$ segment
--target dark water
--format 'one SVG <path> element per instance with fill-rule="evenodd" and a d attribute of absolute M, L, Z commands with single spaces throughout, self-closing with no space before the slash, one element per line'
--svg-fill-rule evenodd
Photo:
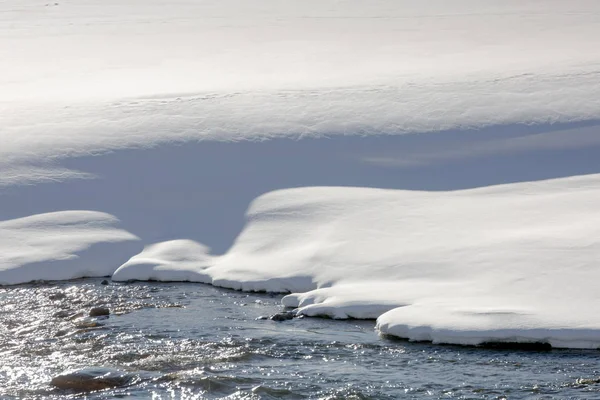
<path fill-rule="evenodd" d="M 596 351 L 524 351 L 442 346 L 385 339 L 375 334 L 373 321 L 337 321 L 308 318 L 277 322 L 255 318 L 281 311 L 280 297 L 223 290 L 205 285 L 146 283 L 101 285 L 99 279 L 0 288 L 0 399 L 40 398 L 75 398 L 98 399 L 122 398 L 181 399 L 401 399 L 600 399 L 600 353 Z M 66 371 L 93 367 L 97 373 L 120 377 L 108 382 L 108 387 L 100 390 L 62 389 L 50 385 L 52 378 Z M 102 305 L 110 307 L 111 317 L 88 318 L 77 314 Z"/>

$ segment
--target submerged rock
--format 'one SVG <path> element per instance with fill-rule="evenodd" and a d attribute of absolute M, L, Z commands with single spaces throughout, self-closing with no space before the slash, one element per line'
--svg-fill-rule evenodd
<path fill-rule="evenodd" d="M 85 313 L 81 311 L 76 313 L 75 313 L 67 317 L 67 319 L 72 321 L 73 320 L 83 317 L 84 317 Z"/>
<path fill-rule="evenodd" d="M 128 385 L 132 382 L 134 376 L 119 370 L 97 367 L 90 367 L 82 369 L 66 372 L 55 377 L 51 380 L 50 384 L 60 389 L 82 391 L 92 391 Z"/>
<path fill-rule="evenodd" d="M 107 316 L 110 314 L 110 310 L 106 307 L 93 307 L 89 312 L 89 316 L 92 317 L 103 316 Z"/>
<path fill-rule="evenodd" d="M 54 293 L 49 296 L 49 299 L 53 301 L 61 300 L 66 298 L 66 294 L 62 292 L 56 292 L 58 293 Z"/>
<path fill-rule="evenodd" d="M 104 325 L 98 319 L 90 317 L 84 317 L 76 319 L 73 322 L 76 327 L 79 328 L 93 328 L 98 327 Z"/>
<path fill-rule="evenodd" d="M 594 385 L 600 383 L 600 378 L 580 378 L 575 381 L 576 386 L 577 385 Z"/>
<path fill-rule="evenodd" d="M 283 311 L 285 312 L 281 312 L 268 316 L 261 316 L 255 319 L 260 320 L 270 320 L 279 322 L 293 319 L 294 318 L 300 318 L 303 316 L 299 316 L 293 311 L 286 311 L 288 312 Z"/>
<path fill-rule="evenodd" d="M 71 316 L 72 315 L 72 311 L 70 310 L 60 310 L 62 311 L 58 311 L 53 314 L 53 317 L 58 318 L 67 318 Z"/>
<path fill-rule="evenodd" d="M 281 321 L 290 320 L 294 318 L 295 316 L 294 312 L 289 311 L 291 312 L 282 312 L 272 315 L 267 319 L 280 322 Z"/>
<path fill-rule="evenodd" d="M 101 281 L 100 284 L 103 285 L 109 285 L 109 281 L 105 279 Z"/>

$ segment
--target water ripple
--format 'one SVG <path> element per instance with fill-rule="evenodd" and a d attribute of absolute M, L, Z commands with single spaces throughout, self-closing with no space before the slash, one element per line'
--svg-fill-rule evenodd
<path fill-rule="evenodd" d="M 67 282 L 36 284 L 0 288 L 0 399 L 76 398 L 103 399 L 107 398 L 206 399 L 342 399 L 451 398 L 496 399 L 510 398 L 581 399 L 600 398 L 600 371 L 597 352 L 561 350 L 548 351 L 442 346 L 381 338 L 373 331 L 373 321 L 337 321 L 308 318 L 277 322 L 256 318 L 281 311 L 280 297 L 263 294 L 250 294 L 219 289 L 205 285 L 145 283 L 102 285 L 99 278 Z M 93 307 L 104 307 L 110 310 L 110 316 L 89 316 Z M 74 377 L 60 378 L 66 373 L 75 373 Z"/>

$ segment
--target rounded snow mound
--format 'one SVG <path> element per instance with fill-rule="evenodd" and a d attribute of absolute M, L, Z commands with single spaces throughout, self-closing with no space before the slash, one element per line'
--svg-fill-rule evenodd
<path fill-rule="evenodd" d="M 189 281 L 210 283 L 207 275 L 202 272 L 210 265 L 213 258 L 208 247 L 200 243 L 190 240 L 173 240 L 150 245 L 144 248 L 142 252 L 134 256 L 118 268 L 113 275 L 112 279 L 116 281 L 143 280 L 170 281 Z"/>
<path fill-rule="evenodd" d="M 110 276 L 121 263 L 131 254 L 139 250 L 141 246 L 136 236 L 124 230 L 117 228 L 118 219 L 109 214 L 91 211 L 64 211 L 35 215 L 0 222 L 0 285 L 17 284 L 40 280 L 65 280 L 86 277 Z"/>

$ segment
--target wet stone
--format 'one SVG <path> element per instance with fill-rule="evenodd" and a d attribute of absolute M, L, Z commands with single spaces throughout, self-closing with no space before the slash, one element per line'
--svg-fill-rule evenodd
<path fill-rule="evenodd" d="M 68 330 L 64 329 L 57 331 L 54 336 L 57 337 L 61 337 L 66 335 L 70 332 Z"/>
<path fill-rule="evenodd" d="M 295 315 L 293 312 L 280 312 L 282 313 L 277 313 L 270 316 L 268 319 L 273 321 L 277 321 L 279 322 L 293 319 Z"/>
<path fill-rule="evenodd" d="M 109 285 L 109 281 L 105 279 L 101 281 L 100 284 L 103 285 Z"/>
<path fill-rule="evenodd" d="M 84 316 L 85 315 L 84 312 L 78 312 L 76 313 L 71 315 L 67 317 L 68 320 L 72 320 L 80 318 Z"/>
<path fill-rule="evenodd" d="M 131 383 L 133 377 L 129 374 L 115 369 L 96 367 L 90 367 L 73 371 L 68 371 L 53 378 L 49 384 L 63 390 L 88 391 L 93 391 L 116 387 L 125 386 Z"/>
<path fill-rule="evenodd" d="M 95 307 L 91 309 L 90 308 L 89 315 L 90 317 L 107 316 L 111 313 L 107 307 Z"/>
<path fill-rule="evenodd" d="M 72 315 L 72 311 L 68 310 L 62 310 L 53 314 L 53 317 L 58 318 L 67 318 L 71 316 Z"/>
<path fill-rule="evenodd" d="M 62 292 L 56 292 L 58 293 L 51 294 L 49 297 L 50 300 L 55 301 L 65 299 L 67 296 Z"/>
<path fill-rule="evenodd" d="M 73 321 L 74 325 L 78 328 L 91 328 L 98 327 L 103 325 L 97 318 L 87 317 L 82 317 L 84 318 L 80 318 Z"/>
<path fill-rule="evenodd" d="M 592 385 L 600 383 L 600 378 L 590 378 L 586 379 L 584 378 L 580 378 L 576 380 L 576 384 L 579 385 Z"/>

